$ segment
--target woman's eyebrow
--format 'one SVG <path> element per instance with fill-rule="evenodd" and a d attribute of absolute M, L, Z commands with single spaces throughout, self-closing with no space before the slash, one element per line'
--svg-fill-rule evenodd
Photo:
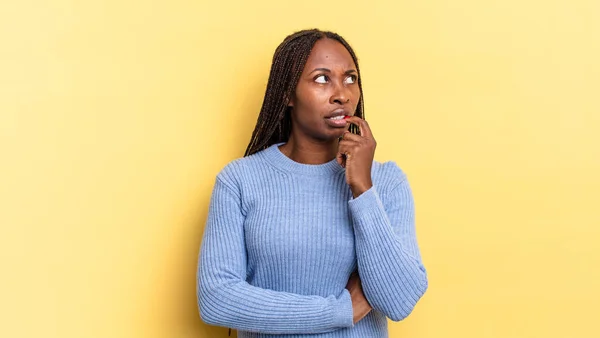
<path fill-rule="evenodd" d="M 311 74 L 317 71 L 327 72 L 330 73 L 331 71 L 330 69 L 326 68 L 315 68 L 308 74 Z M 350 69 L 346 71 L 345 72 L 344 74 L 356 73 L 358 72 L 354 69 Z"/>
<path fill-rule="evenodd" d="M 327 68 L 316 68 L 312 70 L 309 74 L 311 74 L 317 71 L 330 72 L 331 72 L 331 70 Z"/>

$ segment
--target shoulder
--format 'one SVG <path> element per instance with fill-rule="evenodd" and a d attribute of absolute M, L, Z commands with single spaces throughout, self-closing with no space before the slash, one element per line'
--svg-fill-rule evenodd
<path fill-rule="evenodd" d="M 259 152 L 252 155 L 235 159 L 226 164 L 218 173 L 216 177 L 219 180 L 232 188 L 238 187 L 240 183 L 246 179 L 255 175 L 257 171 L 258 171 L 265 166 Z"/>
<path fill-rule="evenodd" d="M 379 187 L 379 190 L 388 191 L 407 181 L 407 175 L 395 161 L 387 161 L 383 162 L 373 161 L 372 170 L 373 183 Z"/>

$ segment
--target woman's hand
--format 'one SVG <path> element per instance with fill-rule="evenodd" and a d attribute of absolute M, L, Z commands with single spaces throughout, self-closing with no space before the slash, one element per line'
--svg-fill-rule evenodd
<path fill-rule="evenodd" d="M 345 120 L 349 123 L 356 124 L 359 128 L 360 135 L 353 134 L 347 130 L 343 135 L 339 143 L 336 158 L 338 163 L 342 166 L 346 168 L 346 182 L 350 187 L 355 198 L 372 187 L 371 174 L 372 163 L 376 146 L 376 142 L 366 121 L 353 115 Z"/>
<path fill-rule="evenodd" d="M 372 309 L 372 308 L 365 297 L 362 288 L 360 279 L 357 273 L 352 273 L 346 287 L 350 293 L 352 302 L 353 312 L 353 320 L 354 324 L 355 324 L 366 316 Z"/>

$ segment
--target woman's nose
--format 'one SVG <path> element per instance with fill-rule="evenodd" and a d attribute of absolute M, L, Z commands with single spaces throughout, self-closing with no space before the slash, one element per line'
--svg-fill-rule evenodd
<path fill-rule="evenodd" d="M 332 94 L 330 98 L 330 103 L 333 104 L 340 104 L 342 105 L 348 103 L 350 100 L 350 94 L 347 88 L 342 84 L 337 84 L 339 85 L 336 85 Z"/>

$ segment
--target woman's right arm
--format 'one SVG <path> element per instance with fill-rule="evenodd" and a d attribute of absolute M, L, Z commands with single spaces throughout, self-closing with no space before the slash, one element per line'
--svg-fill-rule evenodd
<path fill-rule="evenodd" d="M 245 331 L 275 334 L 322 333 L 353 326 L 353 311 L 351 297 L 347 289 L 343 289 L 339 295 L 331 295 L 327 297 L 302 295 L 265 289 L 252 286 L 245 281 L 247 261 L 243 227 L 244 217 L 241 207 L 241 197 L 237 186 L 218 175 L 213 191 L 199 259 L 197 281 L 197 289 L 198 305 L 202 319 L 208 324 L 228 327 Z"/>

